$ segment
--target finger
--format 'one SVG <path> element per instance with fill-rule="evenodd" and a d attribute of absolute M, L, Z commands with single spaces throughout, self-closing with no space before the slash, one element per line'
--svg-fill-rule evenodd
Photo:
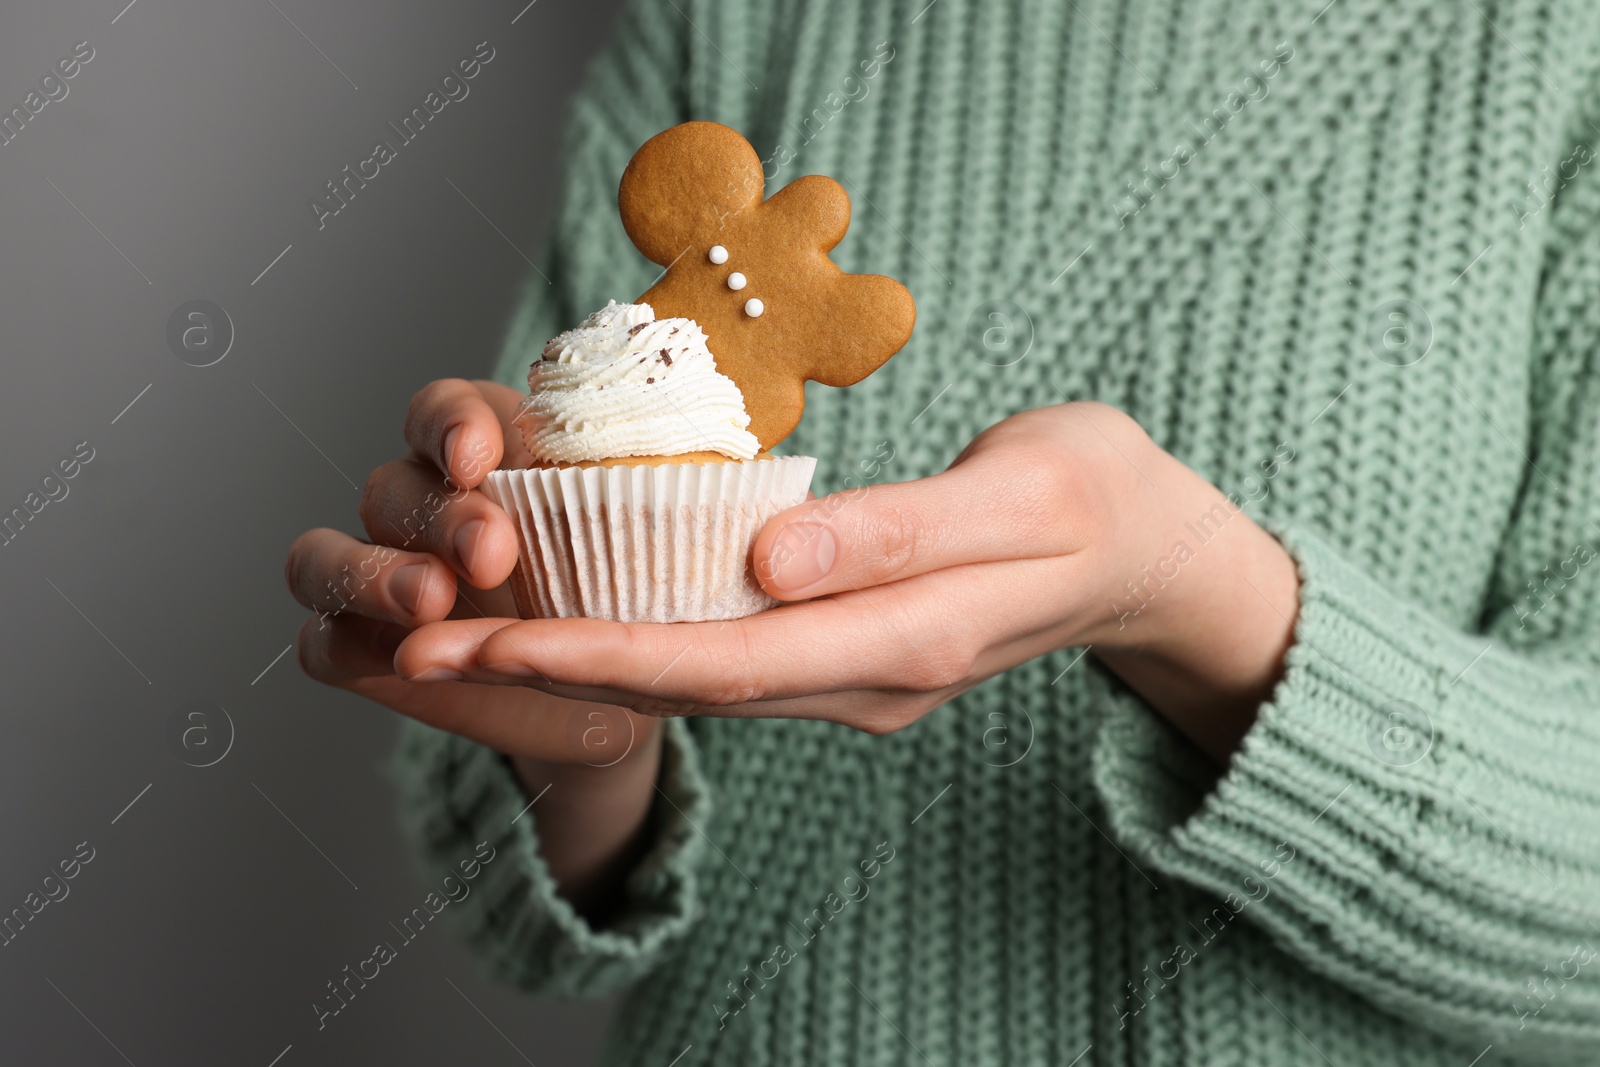
<path fill-rule="evenodd" d="M 517 536 L 510 517 L 482 493 L 449 480 L 432 467 L 412 459 L 394 461 L 377 468 L 369 478 L 360 503 L 360 517 L 370 538 L 376 542 L 438 556 L 479 589 L 493 588 L 505 581 L 517 563 Z"/>
<path fill-rule="evenodd" d="M 485 631 L 474 668 L 465 645 L 455 648 L 457 668 L 479 679 L 494 671 L 530 684 L 586 687 L 716 707 L 864 689 L 929 694 L 985 677 L 986 652 L 1031 637 L 1040 652 L 1061 645 L 1065 638 L 1106 613 L 1106 605 L 1077 600 L 1065 591 L 1083 585 L 1090 562 L 1075 556 L 963 565 L 871 589 L 783 607 L 735 621 L 664 625 L 611 623 L 601 620 L 527 620 Z M 410 640 L 420 641 L 452 625 L 422 627 Z M 614 692 L 580 694 L 621 703 Z"/>
<path fill-rule="evenodd" d="M 833 722 L 876 735 L 897 731 L 950 700 L 975 683 L 966 683 L 929 693 L 874 690 L 852 690 L 799 697 L 755 701 L 732 705 L 709 705 L 617 690 L 547 684 L 536 680 L 525 684 L 550 695 L 624 708 L 637 714 L 657 718 L 690 717 L 813 719 Z"/>
<path fill-rule="evenodd" d="M 516 621 L 509 618 L 467 618 L 421 627 L 408 636 L 397 649 L 392 659 L 394 671 L 402 678 L 411 681 L 460 679 L 477 670 L 477 654 L 480 647 L 492 634 Z"/>
<path fill-rule="evenodd" d="M 301 667 L 315 680 L 357 693 L 436 728 L 460 734 L 501 751 L 604 767 L 613 765 L 649 741 L 656 722 L 637 720 L 623 708 L 514 688 L 431 681 L 407 682 L 394 675 L 393 652 L 408 632 L 402 627 L 350 615 L 331 619 L 309 618 L 298 633 L 297 648 Z"/>
<path fill-rule="evenodd" d="M 634 753 L 649 754 L 658 733 L 659 720 L 633 714 L 622 708 L 560 698 L 524 688 L 493 687 L 460 682 L 410 683 L 393 676 L 354 680 L 348 689 L 435 728 L 462 736 L 501 753 L 601 768 L 614 766 Z"/>
<path fill-rule="evenodd" d="M 634 715 L 623 708 L 561 698 L 523 688 L 497 687 L 448 681 L 415 683 L 403 681 L 391 672 L 384 675 L 340 675 L 326 680 L 435 728 L 461 735 L 500 752 L 603 768 L 616 765 L 632 753 L 648 751 L 659 721 Z"/>
<path fill-rule="evenodd" d="M 464 588 L 458 585 L 455 605 L 447 617 L 454 619 L 489 618 L 514 618 L 518 616 L 518 610 L 510 584 L 506 583 L 493 589 L 483 590 Z"/>
<path fill-rule="evenodd" d="M 669 693 L 658 685 L 653 691 L 564 683 L 543 675 L 510 675 L 478 666 L 478 647 L 488 636 L 504 632 L 514 620 L 477 620 L 458 626 L 428 626 L 414 633 L 396 656 L 396 664 L 419 679 L 457 679 L 496 685 L 527 686 L 555 697 L 626 708 L 633 712 L 658 718 L 689 716 L 800 718 L 833 721 L 875 734 L 896 731 L 976 684 L 972 678 L 962 677 L 946 686 L 924 690 L 855 689 L 764 698 L 738 703 L 708 703 L 696 698 L 706 694 Z"/>
<path fill-rule="evenodd" d="M 285 570 L 286 580 L 296 600 L 312 610 L 331 615 L 352 612 L 361 616 L 413 626 L 445 618 L 455 598 L 455 579 L 448 566 L 434 556 L 368 544 L 335 530 L 320 528 L 303 533 L 291 547 Z"/>
<path fill-rule="evenodd" d="M 395 651 L 409 632 L 405 627 L 393 623 L 352 615 L 325 617 L 313 615 L 303 623 L 297 635 L 296 648 L 299 663 L 308 676 L 325 684 L 347 688 L 357 679 L 394 676 L 393 658 Z"/>
<path fill-rule="evenodd" d="M 484 477 L 500 463 L 504 448 L 502 419 L 478 385 L 462 379 L 443 379 L 426 385 L 412 398 L 405 423 L 405 439 L 420 457 L 430 462 L 459 485 L 470 489 L 481 483 Z"/>
<path fill-rule="evenodd" d="M 441 664 L 462 672 L 484 670 L 524 680 L 540 679 L 559 685 L 608 689 L 709 706 L 726 706 L 765 700 L 868 688 L 930 690 L 954 683 L 964 674 L 962 625 L 952 624 L 943 634 L 931 635 L 908 616 L 909 595 L 889 596 L 873 590 L 874 603 L 857 594 L 778 609 L 735 621 L 685 624 L 625 624 L 593 619 L 516 620 L 491 629 L 464 622 L 445 622 L 421 628 L 403 643 L 395 661 L 402 674 Z"/>
<path fill-rule="evenodd" d="M 499 466 L 505 469 L 520 469 L 531 465 L 532 457 L 526 448 L 522 433 L 514 426 L 514 419 L 527 395 L 526 391 L 490 380 L 475 380 L 471 383 L 477 387 L 500 421 L 502 439 L 502 451 Z"/>
<path fill-rule="evenodd" d="M 1073 473 L 1041 448 L 1031 456 L 990 449 L 977 451 L 943 473 L 915 481 L 858 488 L 810 501 L 777 515 L 764 526 L 753 546 L 753 567 L 761 586 L 778 599 L 796 600 L 876 586 L 963 564 L 1054 555 L 1071 550 L 1078 542 Z"/>

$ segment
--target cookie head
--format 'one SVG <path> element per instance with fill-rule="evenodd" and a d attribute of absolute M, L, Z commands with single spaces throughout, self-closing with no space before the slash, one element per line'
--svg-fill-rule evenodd
<path fill-rule="evenodd" d="M 850 201 L 844 189 L 830 178 L 806 175 L 764 200 L 764 178 L 758 154 L 739 133 L 713 122 L 691 122 L 659 133 L 638 150 L 623 177 L 618 200 L 625 229 L 641 253 L 668 270 L 638 301 L 650 304 L 658 316 L 693 318 L 705 331 L 719 371 L 741 387 L 752 430 L 765 450 L 785 438 L 801 420 L 806 379 L 837 387 L 855 384 L 879 367 L 909 340 L 915 320 L 914 302 L 905 287 L 885 276 L 845 274 L 827 256 L 849 229 Z"/>

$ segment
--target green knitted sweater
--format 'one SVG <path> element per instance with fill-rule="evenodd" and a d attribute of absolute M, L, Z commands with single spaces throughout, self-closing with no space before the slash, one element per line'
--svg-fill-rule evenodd
<path fill-rule="evenodd" d="M 1165 448 L 1239 500 L 1299 562 L 1303 600 L 1285 676 L 1226 770 L 1214 771 L 1159 715 L 1079 648 L 1012 669 L 893 736 L 875 737 L 817 721 L 671 720 L 649 854 L 632 876 L 625 915 L 596 931 L 554 894 L 522 796 L 500 755 L 411 724 L 396 757 L 406 822 L 430 865 L 453 866 L 486 839 L 499 851 L 465 906 L 465 934 L 499 976 L 541 993 L 625 994 L 609 1062 L 633 1065 L 1440 1065 L 1600 1062 L 1600 566 L 1600 177 L 1590 144 L 1600 138 L 1600 8 L 1587 0 L 783 0 L 638 0 L 579 92 L 568 137 L 564 209 L 509 334 L 498 376 L 518 384 L 541 342 L 612 298 L 634 298 L 660 273 L 628 244 L 614 206 L 619 173 L 647 137 L 687 118 L 716 119 L 744 132 L 767 162 L 768 191 L 810 171 L 839 177 L 852 194 L 855 220 L 836 262 L 904 280 L 919 303 L 915 339 L 887 367 L 848 391 L 815 387 L 789 450 L 820 457 L 817 492 L 935 473 L 978 431 L 1015 411 L 1091 398 L 1125 409 Z M 1154 560 L 1117 607 L 1132 612 L 1174 576 Z"/>

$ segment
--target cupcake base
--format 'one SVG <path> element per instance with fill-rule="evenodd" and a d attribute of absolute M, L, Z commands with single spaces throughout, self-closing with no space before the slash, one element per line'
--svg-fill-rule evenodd
<path fill-rule="evenodd" d="M 512 517 L 519 534 L 519 562 L 510 584 L 523 618 L 586 617 L 645 622 L 711 621 L 744 617 L 778 604 L 759 587 L 750 568 L 750 547 L 763 524 L 774 515 L 805 500 L 816 462 L 812 457 L 765 457 L 752 460 L 715 463 L 541 468 L 491 472 L 481 488 Z"/>

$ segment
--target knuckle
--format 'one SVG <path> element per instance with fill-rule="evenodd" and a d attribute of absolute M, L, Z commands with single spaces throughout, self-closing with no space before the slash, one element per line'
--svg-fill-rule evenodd
<path fill-rule="evenodd" d="M 1097 424 L 1110 433 L 1118 437 L 1119 441 L 1133 441 L 1145 436 L 1145 431 L 1139 422 L 1122 409 L 1101 401 L 1085 401 L 1085 406 L 1091 417 L 1097 420 Z"/>
<path fill-rule="evenodd" d="M 297 595 L 303 587 L 303 581 L 309 547 L 307 543 L 310 532 L 300 534 L 291 545 L 286 557 L 284 567 L 285 583 L 291 592 Z"/>
<path fill-rule="evenodd" d="M 652 697 L 640 697 L 628 708 L 637 714 L 649 716 L 653 718 L 669 718 L 695 716 L 701 712 L 700 705 L 685 701 L 675 701 Z"/>
<path fill-rule="evenodd" d="M 750 676 L 731 676 L 709 689 L 703 702 L 711 706 L 724 707 L 740 705 L 754 702 L 763 698 L 763 687 Z"/>
<path fill-rule="evenodd" d="M 327 532 L 323 527 L 301 533 L 292 544 L 285 561 L 284 573 L 287 586 L 295 597 L 305 603 L 312 597 L 317 584 L 316 568 L 319 561 L 318 543 Z"/>
<path fill-rule="evenodd" d="M 440 442 L 439 438 L 452 415 L 452 409 L 460 407 L 463 396 L 477 393 L 476 387 L 462 378 L 445 378 L 430 382 L 415 393 L 408 405 L 403 435 L 418 451 L 433 456 Z"/>
<path fill-rule="evenodd" d="M 902 724 L 898 722 L 898 717 L 886 712 L 879 712 L 864 720 L 854 723 L 855 728 L 864 733 L 878 737 L 887 736 L 904 728 Z"/>
<path fill-rule="evenodd" d="M 916 722 L 932 708 L 923 698 L 894 698 L 883 702 L 868 717 L 850 723 L 854 728 L 873 736 L 884 736 L 899 732 Z"/>
<path fill-rule="evenodd" d="M 1049 450 L 1036 455 L 1033 462 L 1017 466 L 1015 473 L 1016 480 L 1008 494 L 1008 518 L 1030 542 L 1047 538 L 1059 531 L 1062 517 L 1080 503 L 1086 494 L 1078 490 L 1079 470 L 1069 457 Z"/>
<path fill-rule="evenodd" d="M 1104 444 L 1109 443 L 1120 454 L 1131 455 L 1151 442 L 1149 434 L 1139 422 L 1121 409 L 1099 401 L 1093 402 L 1082 402 L 1078 408 L 1083 418 L 1091 424 L 1094 437 Z"/>
<path fill-rule="evenodd" d="M 301 628 L 295 644 L 296 658 L 301 671 L 313 680 L 326 684 L 335 684 L 336 675 L 329 654 L 330 623 L 322 621 L 320 628 L 318 617 L 313 617 Z"/>
<path fill-rule="evenodd" d="M 368 532 L 377 538 L 379 529 L 384 525 L 392 503 L 392 488 L 398 475 L 404 471 L 405 460 L 395 460 L 381 465 L 370 473 L 364 485 L 358 507 L 358 517 Z"/>
<path fill-rule="evenodd" d="M 916 692 L 934 692 L 955 684 L 963 677 L 964 672 L 956 662 L 925 658 L 920 662 L 914 665 L 909 670 L 907 680 L 909 687 Z"/>
<path fill-rule="evenodd" d="M 925 537 L 925 525 L 913 510 L 900 504 L 889 504 L 878 507 L 871 526 L 871 539 L 876 557 L 874 561 L 883 577 L 890 580 L 905 575 L 914 563 Z"/>
<path fill-rule="evenodd" d="M 997 439 L 1003 439 L 1017 428 L 1021 421 L 1032 415 L 1031 411 L 1009 417 L 986 427 L 975 435 L 963 451 L 963 455 L 986 448 L 994 444 Z"/>
<path fill-rule="evenodd" d="M 428 383 L 415 393 L 408 404 L 407 415 L 408 425 L 417 426 L 424 425 L 444 403 L 447 396 L 453 392 L 457 386 L 465 383 L 460 379 L 438 379 Z"/>
<path fill-rule="evenodd" d="M 945 634 L 928 645 L 918 649 L 918 655 L 907 664 L 905 671 L 905 682 L 908 688 L 919 693 L 935 692 L 957 685 L 966 680 L 974 665 L 975 656 L 965 641 Z"/>
<path fill-rule="evenodd" d="M 705 660 L 700 666 L 704 681 L 695 687 L 694 698 L 703 705 L 721 707 L 750 703 L 764 698 L 766 690 L 755 663 L 750 633 L 746 628 L 735 626 L 701 645 L 672 653 L 674 657 L 683 657 L 692 651 Z M 669 662 L 662 675 L 674 669 Z"/>
<path fill-rule="evenodd" d="M 765 689 L 752 661 L 749 633 L 740 627 L 735 642 L 729 645 L 716 645 L 712 654 L 716 681 L 708 689 L 704 702 L 716 706 L 726 706 L 750 703 L 764 698 Z"/>
<path fill-rule="evenodd" d="M 642 714 L 694 714 L 694 708 L 727 707 L 765 699 L 768 690 L 753 656 L 752 635 L 743 627 L 685 646 L 679 636 L 667 642 L 665 628 L 649 624 L 624 624 L 620 659 L 632 662 L 660 662 L 662 666 L 651 686 L 662 693 L 642 694 L 638 703 L 630 707 Z M 693 674 L 698 679 L 691 684 L 676 683 L 675 674 Z M 664 695 L 676 690 L 680 696 Z"/>
<path fill-rule="evenodd" d="M 370 530 L 378 514 L 382 497 L 382 485 L 385 479 L 386 464 L 372 471 L 364 483 L 357 510 L 358 517 L 365 527 Z"/>

